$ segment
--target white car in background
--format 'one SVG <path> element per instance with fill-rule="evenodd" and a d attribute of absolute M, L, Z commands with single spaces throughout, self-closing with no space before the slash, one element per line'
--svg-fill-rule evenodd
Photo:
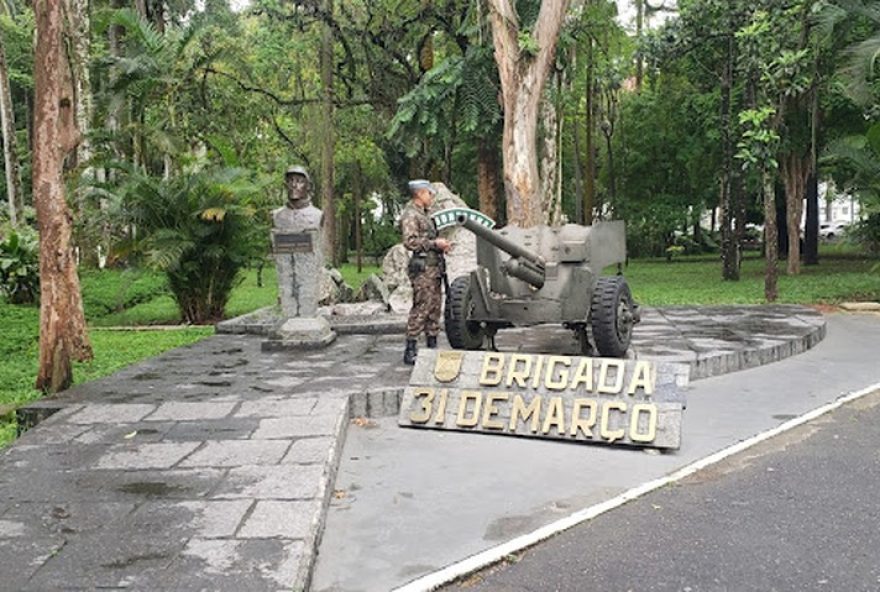
<path fill-rule="evenodd" d="M 841 237 L 845 233 L 849 226 L 849 223 L 842 221 L 834 221 L 820 224 L 819 229 L 819 237 L 824 240 L 833 241 Z"/>

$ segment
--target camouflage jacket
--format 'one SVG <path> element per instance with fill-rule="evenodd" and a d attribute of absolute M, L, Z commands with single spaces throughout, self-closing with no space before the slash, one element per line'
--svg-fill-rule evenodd
<path fill-rule="evenodd" d="M 400 224 L 404 248 L 415 253 L 437 252 L 435 240 L 438 236 L 436 228 L 426 211 L 410 202 L 404 209 L 401 215 Z"/>

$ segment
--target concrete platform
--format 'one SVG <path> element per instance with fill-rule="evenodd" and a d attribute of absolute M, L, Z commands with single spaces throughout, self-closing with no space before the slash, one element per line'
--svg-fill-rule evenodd
<path fill-rule="evenodd" d="M 332 346 L 316 352 L 261 352 L 259 336 L 220 335 L 168 353 L 20 410 L 25 422 L 43 421 L 0 454 L 0 564 L 8 589 L 45 591 L 78 588 L 268 590 L 307 589 L 334 486 L 351 493 L 351 483 L 333 484 L 350 417 L 394 415 L 410 369 L 401 364 L 402 336 L 342 334 Z M 637 331 L 633 356 L 687 360 L 698 377 L 769 362 L 814 346 L 824 335 L 825 325 L 819 313 L 798 306 L 651 310 Z M 556 326 L 503 332 L 497 342 L 501 349 L 554 353 L 577 353 L 572 334 Z M 713 423 L 738 425 L 755 410 L 734 405 L 729 410 L 706 409 L 701 428 L 713 440 Z M 667 470 L 678 458 L 605 449 L 609 459 L 634 458 L 654 470 Z M 469 444 L 450 439 L 441 462 L 470 466 Z M 431 471 L 417 455 L 415 464 L 401 464 L 413 483 L 431 483 Z M 596 472 L 568 464 L 563 451 L 556 466 L 559 474 Z M 518 520 L 513 505 L 496 533 L 506 537 Z M 438 565 L 409 563 L 404 577 L 411 578 Z M 527 443 L 529 454 L 542 463 L 547 443 Z M 519 466 L 520 453 L 510 449 L 497 467 Z M 518 490 L 496 491 L 490 480 L 485 487 L 516 502 Z M 346 573 L 376 570 L 367 559 Z M 321 558 L 331 557 L 332 538 L 328 538 Z M 411 453 L 425 442 L 401 442 Z M 394 431 L 394 438 L 411 438 L 413 434 Z M 521 441 L 508 439 L 503 446 L 522 446 Z M 571 449 L 564 445 L 549 454 Z"/>
<path fill-rule="evenodd" d="M 843 394 L 872 384 L 880 388 L 880 370 L 876 363 L 876 347 L 880 340 L 880 318 L 870 315 L 834 315 L 828 318 L 828 338 L 806 353 L 773 364 L 695 381 L 690 388 L 682 425 L 682 448 L 672 453 L 442 431 L 401 429 L 394 418 L 378 418 L 371 423 L 358 422 L 350 427 L 311 587 L 316 592 L 388 591 L 400 587 L 407 592 L 434 589 L 438 571 L 536 532 L 587 508 L 608 502 L 626 491 L 669 474 L 689 464 L 837 399 Z M 675 555 L 674 547 L 652 560 L 662 562 Z M 602 546 L 601 539 L 585 544 Z M 613 511 L 626 513 L 626 505 Z"/>

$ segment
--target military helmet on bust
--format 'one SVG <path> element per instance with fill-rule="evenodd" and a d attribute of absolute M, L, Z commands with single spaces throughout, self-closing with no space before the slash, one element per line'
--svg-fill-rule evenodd
<path fill-rule="evenodd" d="M 286 170 L 285 174 L 285 178 L 286 178 L 292 175 L 298 175 L 305 177 L 311 184 L 311 180 L 306 168 L 300 165 L 292 165 Z"/>

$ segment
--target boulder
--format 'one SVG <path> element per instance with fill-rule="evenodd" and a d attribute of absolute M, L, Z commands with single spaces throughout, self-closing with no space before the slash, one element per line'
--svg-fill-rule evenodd
<path fill-rule="evenodd" d="M 382 279 L 372 273 L 364 282 L 354 298 L 354 302 L 378 301 L 388 307 L 390 297 L 390 293 Z"/>
<path fill-rule="evenodd" d="M 370 301 L 366 302 L 344 303 L 333 305 L 330 310 L 330 315 L 337 317 L 367 317 L 386 313 L 388 309 L 386 305 L 381 302 L 375 301 Z"/>
<path fill-rule="evenodd" d="M 411 254 L 400 242 L 389 249 L 382 261 L 382 280 L 389 291 L 392 292 L 398 287 L 404 285 L 409 285 L 409 281 L 407 273 L 407 268 Z"/>
<path fill-rule="evenodd" d="M 408 282 L 407 284 L 400 286 L 390 294 L 389 305 L 393 313 L 404 314 L 408 314 L 412 306 L 412 300 L 413 294 L 411 285 Z"/>
<path fill-rule="evenodd" d="M 440 231 L 440 236 L 450 241 L 453 245 L 452 249 L 446 256 L 447 274 L 450 284 L 456 278 L 467 274 L 477 268 L 476 253 L 476 237 L 470 232 L 458 226 L 453 226 Z M 467 208 L 467 204 L 460 197 L 453 193 L 443 183 L 435 182 L 434 186 L 438 191 L 431 212 L 435 212 L 456 207 Z"/>
<path fill-rule="evenodd" d="M 350 302 L 353 300 L 354 292 L 353 288 L 345 282 L 340 272 L 336 269 L 329 269 L 323 268 L 321 274 L 321 280 L 318 305 L 324 306 L 331 305 L 343 302 Z"/>

